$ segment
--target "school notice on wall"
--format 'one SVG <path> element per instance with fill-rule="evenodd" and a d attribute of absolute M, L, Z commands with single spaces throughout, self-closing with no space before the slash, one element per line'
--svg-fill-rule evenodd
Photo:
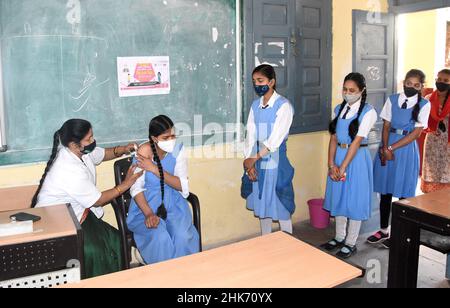
<path fill-rule="evenodd" d="M 169 57 L 118 57 L 117 61 L 118 71 L 119 95 L 121 97 L 150 96 L 148 95 L 166 95 L 170 93 L 170 64 Z"/>

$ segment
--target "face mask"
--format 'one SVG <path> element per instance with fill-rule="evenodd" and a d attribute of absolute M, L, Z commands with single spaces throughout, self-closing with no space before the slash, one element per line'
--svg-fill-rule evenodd
<path fill-rule="evenodd" d="M 173 140 L 164 141 L 160 141 L 157 143 L 159 148 L 165 152 L 168 153 L 173 153 L 173 152 L 175 148 L 176 143 L 176 139 L 171 139 Z"/>
<path fill-rule="evenodd" d="M 260 86 L 255 85 L 254 88 L 257 95 L 261 97 L 268 93 L 270 89 L 270 87 L 268 85 Z"/>
<path fill-rule="evenodd" d="M 442 92 L 446 92 L 450 89 L 450 85 L 446 83 L 438 82 L 436 84 L 436 89 L 437 87 L 438 91 Z"/>
<path fill-rule="evenodd" d="M 356 94 L 350 95 L 351 94 L 344 95 L 344 100 L 349 104 L 353 104 L 357 102 L 357 101 L 361 99 L 362 95 L 361 92 L 360 94 Z"/>
<path fill-rule="evenodd" d="M 410 87 L 408 87 L 404 86 L 404 91 L 405 95 L 409 98 L 414 96 L 418 94 L 419 92 L 420 91 L 414 88 Z"/>
<path fill-rule="evenodd" d="M 91 144 L 87 146 L 85 146 L 83 151 L 80 152 L 85 155 L 92 153 L 95 149 L 96 149 L 97 145 L 96 141 L 94 140 L 95 141 Z"/>

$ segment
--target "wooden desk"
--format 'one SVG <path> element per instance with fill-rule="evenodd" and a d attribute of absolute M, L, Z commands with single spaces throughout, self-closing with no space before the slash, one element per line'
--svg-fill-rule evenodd
<path fill-rule="evenodd" d="M 69 285 L 68 287 L 81 288 L 100 288 L 119 287 L 140 288 L 144 287 L 153 288 L 292 288 L 315 287 L 326 288 L 335 287 L 362 275 L 362 271 L 292 237 L 284 233 L 277 233 L 190 256 L 157 264 L 83 281 L 78 284 Z"/>
<path fill-rule="evenodd" d="M 0 237 L 0 246 L 4 246 L 16 244 L 40 241 L 52 238 L 58 238 L 77 234 L 77 230 L 69 211 L 68 210 L 66 205 L 62 205 L 58 206 L 23 210 L 19 210 L 4 212 L 0 212 L 0 223 L 10 223 L 10 216 L 22 212 L 42 217 L 40 221 L 34 223 L 34 231 L 33 233 L 7 237 Z"/>
<path fill-rule="evenodd" d="M 393 207 L 392 228 L 388 282 L 388 288 L 417 288 L 420 241 L 421 230 L 427 230 L 441 235 L 450 236 L 450 190 L 444 190 L 439 192 L 423 195 L 415 198 L 403 200 L 395 203 Z"/>
<path fill-rule="evenodd" d="M 4 281 L 8 280 L 60 270 L 67 268 L 67 262 L 71 260 L 77 260 L 83 272 L 83 244 L 81 228 L 69 204 L 50 207 L 16 211 L 0 212 L 0 223 L 6 223 L 10 222 L 10 216 L 22 212 L 40 216 L 41 220 L 34 223 L 34 233 L 5 237 L 0 237 L 0 281 Z"/>
<path fill-rule="evenodd" d="M 34 195 L 37 190 L 38 186 L 22 186 L 24 187 L 6 188 L 0 189 L 0 212 L 17 210 L 28 209 L 30 208 L 32 199 Z"/>

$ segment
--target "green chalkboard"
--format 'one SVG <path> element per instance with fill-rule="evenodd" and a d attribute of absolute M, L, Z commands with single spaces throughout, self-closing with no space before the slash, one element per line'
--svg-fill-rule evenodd
<path fill-rule="evenodd" d="M 202 115 L 203 125 L 212 122 L 222 124 L 236 122 L 237 109 L 236 94 L 236 5 L 234 0 L 28 0 L 0 0 L 0 41 L 3 67 L 4 95 L 8 152 L 0 154 L 0 165 L 45 161 L 49 155 L 53 134 L 65 120 L 72 118 L 83 118 L 92 122 L 97 140 L 104 145 L 146 139 L 149 120 L 158 114 L 167 114 L 176 122 L 184 122 L 194 128 L 194 115 Z M 166 95 L 120 98 L 117 81 L 117 57 L 170 56 L 171 93 Z M 197 126 L 197 131 L 192 131 L 192 135 L 202 134 L 201 127 Z"/>

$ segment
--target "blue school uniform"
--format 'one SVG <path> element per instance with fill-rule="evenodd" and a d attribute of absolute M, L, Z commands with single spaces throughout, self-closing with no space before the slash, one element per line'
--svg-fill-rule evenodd
<path fill-rule="evenodd" d="M 343 216 L 356 221 L 363 221 L 367 220 L 371 217 L 372 207 L 373 179 L 373 162 L 368 147 L 361 147 L 347 169 L 347 178 L 345 182 L 335 182 L 328 176 L 324 208 L 328 211 L 335 217 Z M 349 133 L 349 127 L 351 123 L 358 115 L 357 114 L 351 118 L 347 119 L 338 118 L 336 133 L 338 143 L 343 144 L 350 144 L 353 142 Z M 335 163 L 338 166 L 342 165 L 349 150 L 338 147 L 336 152 Z M 366 105 L 363 110 L 359 119 L 363 119 L 366 114 L 374 108 L 370 105 Z M 335 113 L 338 114 L 340 109 L 340 105 L 336 108 Z M 367 138 L 363 140 L 362 144 L 368 144 Z"/>
<path fill-rule="evenodd" d="M 383 195 L 391 194 L 397 198 L 410 198 L 415 196 L 418 183 L 420 166 L 420 156 L 418 146 L 416 142 L 412 143 L 395 151 L 395 161 L 388 161 L 386 166 L 382 167 L 380 155 L 376 155 L 374 166 L 374 191 Z M 402 109 L 399 105 L 399 101 L 400 93 L 390 97 L 392 104 L 392 120 L 391 125 L 392 129 L 405 131 L 411 133 L 415 128 L 415 122 L 413 118 L 413 112 L 414 108 L 406 109 Z M 406 136 L 391 132 L 389 136 L 389 145 L 393 145 Z M 421 110 L 429 102 L 423 98 L 420 103 Z"/>
<path fill-rule="evenodd" d="M 270 218 L 275 221 L 283 221 L 290 220 L 292 215 L 295 211 L 295 206 L 293 184 L 294 170 L 287 157 L 287 143 L 288 135 L 277 151 L 268 155 L 256 163 L 256 168 L 258 175 L 258 182 L 249 184 L 250 191 L 243 192 L 243 197 L 247 199 L 247 208 L 255 213 L 255 216 L 262 219 Z M 260 99 L 255 100 L 252 106 L 255 121 L 257 137 L 257 143 L 253 150 L 254 155 L 261 150 L 260 146 L 264 141 L 268 140 L 272 133 L 279 109 L 285 104 L 291 104 L 286 98 L 280 96 L 275 102 L 273 107 L 264 109 L 260 107 Z"/>
<path fill-rule="evenodd" d="M 165 198 L 164 202 L 168 215 L 166 220 L 161 219 L 158 228 L 154 229 L 148 229 L 145 224 L 145 217 L 133 198 L 127 220 L 128 229 L 134 234 L 134 239 L 137 245 L 138 250 L 146 263 L 151 264 L 189 255 L 199 252 L 199 235 L 192 222 L 192 215 L 187 202 L 179 192 L 166 184 L 165 187 Z M 153 213 L 157 213 L 157 210 L 161 204 L 160 178 L 149 172 L 145 172 L 145 197 L 151 207 Z M 170 174 L 174 174 L 177 155 L 180 151 L 183 145 L 179 145 L 172 155 L 170 152 L 161 162 L 164 170 Z"/>

